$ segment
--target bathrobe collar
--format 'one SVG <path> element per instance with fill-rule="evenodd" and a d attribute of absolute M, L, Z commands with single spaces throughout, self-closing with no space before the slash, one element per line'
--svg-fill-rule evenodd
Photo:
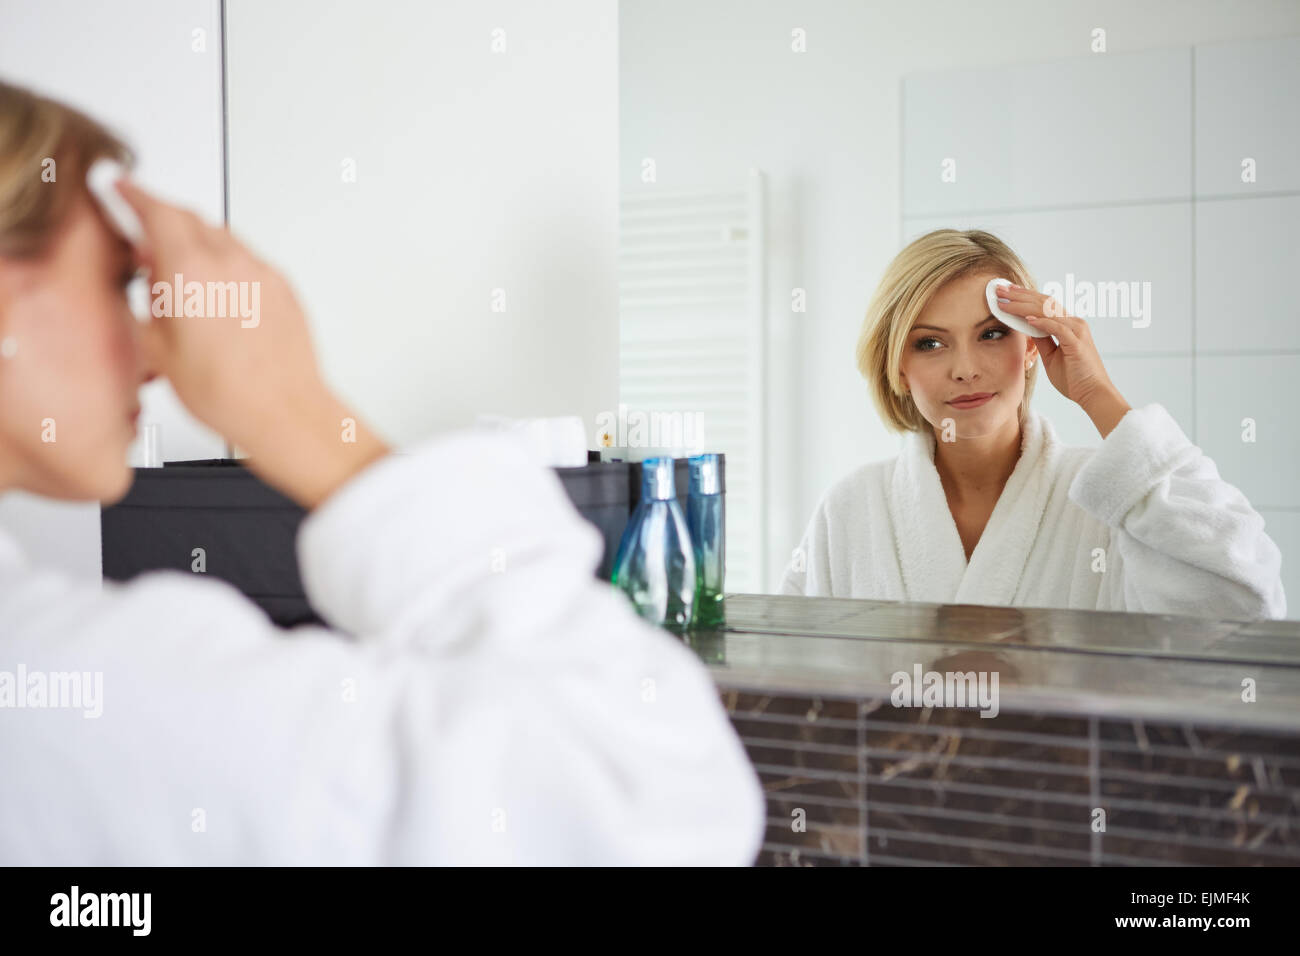
<path fill-rule="evenodd" d="M 936 440 L 932 430 L 908 433 L 894 471 L 889 499 L 907 600 L 943 603 L 1012 604 L 1025 569 L 1027 558 L 1040 529 L 1060 448 L 1049 420 L 1031 410 L 1022 429 L 1021 455 L 1002 492 L 968 564 L 934 461 Z"/>

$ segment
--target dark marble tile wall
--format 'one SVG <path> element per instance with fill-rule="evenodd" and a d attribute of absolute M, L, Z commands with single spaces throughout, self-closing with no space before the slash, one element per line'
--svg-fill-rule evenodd
<path fill-rule="evenodd" d="M 1293 734 L 1003 710 L 993 719 L 959 708 L 895 708 L 888 700 L 769 695 L 726 688 L 721 697 L 766 789 L 769 821 L 759 865 L 1300 865 L 1300 730 Z M 1104 831 L 1093 829 L 1097 809 L 1105 810 Z"/>

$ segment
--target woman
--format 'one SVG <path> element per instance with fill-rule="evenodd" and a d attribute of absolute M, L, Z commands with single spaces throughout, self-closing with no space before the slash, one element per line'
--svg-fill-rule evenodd
<path fill-rule="evenodd" d="M 869 308 L 857 348 L 857 362 L 887 426 L 906 435 L 898 458 L 860 467 L 833 486 L 818 504 L 781 583 L 783 593 L 894 600 L 1119 610 L 1244 619 L 1285 616 L 1279 550 L 1264 532 L 1264 521 L 1157 403 L 1133 410 L 1108 377 L 1086 324 L 1037 291 L 1022 261 L 989 232 L 944 229 L 915 239 L 891 263 Z M 1052 385 L 1084 409 L 1104 440 L 1096 450 L 1060 445 L 1048 420 L 1028 407 L 1040 355 Z M 1000 295 L 1000 307 L 1050 334 L 1038 339 L 1013 330 L 988 313 L 985 284 L 998 277 L 1010 280 Z"/>
<path fill-rule="evenodd" d="M 346 633 L 306 626 L 286 635 L 229 585 L 173 571 L 87 588 L 28 566 L 10 538 L 0 540 L 0 862 L 44 865 L 318 863 L 751 863 L 765 822 L 761 789 L 703 667 L 682 644 L 638 619 L 622 597 L 593 577 L 601 539 L 570 505 L 557 479 L 508 437 L 459 431 L 395 456 L 320 380 L 303 315 L 284 279 L 227 234 L 124 183 L 119 190 L 142 218 L 148 247 L 137 252 L 115 237 L 83 187 L 86 168 L 98 156 L 127 157 L 123 146 L 93 121 L 60 105 L 0 83 L 0 490 L 18 488 L 54 498 L 113 502 L 125 495 L 133 473 L 125 466 L 140 382 L 160 372 L 195 416 L 250 453 L 247 466 L 309 510 L 297 549 L 307 593 L 319 613 Z M 261 316 L 256 328 L 242 328 L 240 317 L 158 318 L 142 326 L 129 313 L 123 285 L 141 263 L 160 278 L 261 283 Z M 100 711 L 53 707 L 47 690 L 67 674 L 102 677 Z M 342 440 L 345 420 L 357 420 L 355 441 Z"/>

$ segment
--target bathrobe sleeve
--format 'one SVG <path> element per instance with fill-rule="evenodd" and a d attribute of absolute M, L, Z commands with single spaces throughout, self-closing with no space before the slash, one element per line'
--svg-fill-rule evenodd
<path fill-rule="evenodd" d="M 17 625 L 15 641 L 0 633 L 0 671 L 16 666 L 103 674 L 100 716 L 69 710 L 0 711 L 0 766 L 27 770 L 0 778 L 0 860 L 52 864 L 177 863 L 750 864 L 759 849 L 765 818 L 762 790 L 705 668 L 681 642 L 635 616 L 624 596 L 594 577 L 601 537 L 573 508 L 554 473 L 539 467 L 511 437 L 467 431 L 451 434 L 368 466 L 302 522 L 297 545 L 304 586 L 314 607 L 342 632 L 313 626 L 280 631 L 230 585 L 168 570 L 80 592 L 59 575 L 37 575 L 10 589 L 0 575 L 0 618 Z"/>
<path fill-rule="evenodd" d="M 1281 556 L 1278 548 L 1265 532 L 1264 521 L 1239 490 L 1221 479 L 1214 462 L 1192 443 L 1161 404 L 1153 404 L 1129 411 L 1072 479 L 1068 497 L 1111 530 L 1112 547 L 1119 551 L 1118 574 L 1108 568 L 1101 596 L 1105 609 L 1206 616 L 1228 619 L 1281 618 L 1287 610 L 1280 574 Z"/>

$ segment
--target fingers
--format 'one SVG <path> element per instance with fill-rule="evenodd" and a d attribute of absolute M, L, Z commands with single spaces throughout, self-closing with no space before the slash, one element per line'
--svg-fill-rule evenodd
<path fill-rule="evenodd" d="M 1000 297 L 997 303 L 1002 310 L 1014 315 L 1023 316 L 1040 314 L 1045 311 L 1040 302 L 1023 299 L 1016 299 Z"/>
<path fill-rule="evenodd" d="M 1054 314 L 1052 309 L 1047 307 L 1047 302 L 1055 303 L 1054 299 L 1044 294 L 1015 285 L 997 287 L 1000 299 L 1005 299 L 1012 306 L 1026 306 L 1032 309 L 1031 314 Z M 1004 305 L 1007 311 L 1017 314 L 1024 314 Z M 1059 314 L 1064 314 L 1062 309 Z"/>
<path fill-rule="evenodd" d="M 1032 325 L 1057 337 L 1062 345 L 1075 345 L 1079 340 L 1079 333 L 1063 318 L 1030 314 L 1025 316 L 1026 320 Z M 1042 349 L 1041 343 L 1050 339 L 1040 339 L 1036 340 Z"/>
<path fill-rule="evenodd" d="M 196 214 L 158 199 L 141 189 L 128 179 L 121 179 L 114 186 L 137 213 L 146 234 L 146 241 L 152 251 L 161 247 L 172 248 L 188 244 L 208 245 L 209 241 L 205 234 L 209 229 Z"/>
<path fill-rule="evenodd" d="M 1041 303 L 1048 301 L 1050 297 L 1040 292 L 1015 285 L 998 286 L 999 296 L 1013 302 Z"/>
<path fill-rule="evenodd" d="M 998 299 L 997 304 L 1000 309 L 1012 315 L 1023 317 L 1039 314 L 1045 311 L 1036 295 L 1016 286 L 998 285 L 997 290 Z"/>
<path fill-rule="evenodd" d="M 1044 363 L 1061 347 L 1050 335 L 1039 338 L 1034 338 L 1033 341 L 1038 352 Z"/>

